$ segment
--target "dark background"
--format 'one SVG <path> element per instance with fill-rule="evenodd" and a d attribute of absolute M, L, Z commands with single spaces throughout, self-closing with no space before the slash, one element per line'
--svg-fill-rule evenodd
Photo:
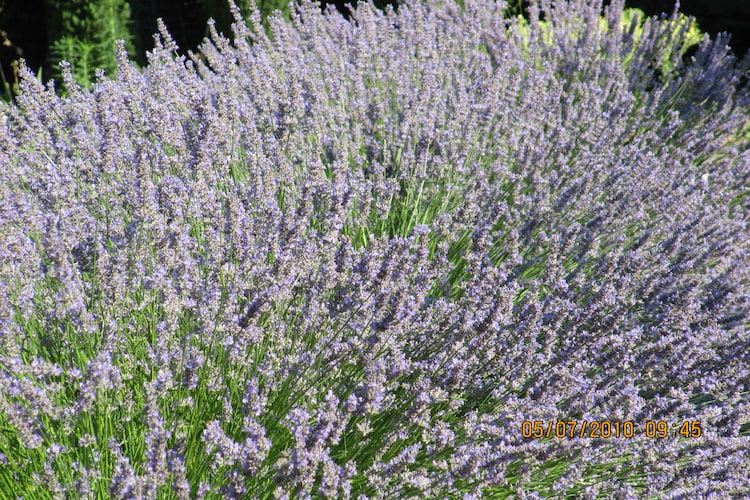
<path fill-rule="evenodd" d="M 141 65 L 145 65 L 145 52 L 151 48 L 153 43 L 152 35 L 157 31 L 156 19 L 161 16 L 183 52 L 195 49 L 207 34 L 206 22 L 209 17 L 216 17 L 218 29 L 228 33 L 231 20 L 224 0 L 130 0 L 130 31 L 134 50 L 130 57 Z M 41 67 L 44 81 L 53 76 L 57 62 L 50 52 L 54 30 L 50 28 L 50 0 L 0 0 L 0 61 L 4 75 L 11 81 L 17 69 L 12 66 L 13 61 L 23 56 L 34 73 Z M 750 46 L 750 0 L 681 0 L 680 11 L 696 17 L 701 30 L 714 35 L 719 32 L 726 31 L 732 33 L 731 47 L 738 57 L 744 56 Z M 640 8 L 650 15 L 673 12 L 674 0 L 626 0 L 626 6 Z M 333 2 L 341 13 L 346 14 L 348 10 L 344 6 L 349 0 Z M 385 0 L 378 0 L 374 3 L 381 9 L 390 2 Z M 517 5 L 520 0 L 512 0 L 508 3 Z"/>
<path fill-rule="evenodd" d="M 720 32 L 727 32 L 731 34 L 731 46 L 736 56 L 740 58 L 744 56 L 750 48 L 750 0 L 680 0 L 680 11 L 696 18 L 701 31 L 714 35 Z M 675 1 L 663 0 L 626 0 L 626 6 L 638 8 L 651 15 L 658 15 L 662 12 L 672 13 Z"/>

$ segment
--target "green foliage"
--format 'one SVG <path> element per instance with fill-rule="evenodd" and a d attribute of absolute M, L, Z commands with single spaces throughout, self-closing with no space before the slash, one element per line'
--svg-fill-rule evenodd
<path fill-rule="evenodd" d="M 695 18 L 680 13 L 671 33 L 673 38 L 665 42 L 663 49 L 663 57 L 659 62 L 659 68 L 665 76 L 673 71 L 672 61 L 675 54 L 681 57 L 692 47 L 699 44 L 704 37 Z M 630 62 L 643 35 L 645 15 L 643 11 L 636 9 L 624 9 L 622 19 L 622 24 L 624 29 L 634 26 L 633 36 L 635 42 L 631 53 L 626 56 L 625 61 L 626 65 Z M 606 29 L 607 25 L 606 20 L 602 19 L 602 28 Z M 663 24 L 669 23 L 668 18 L 659 22 Z"/>
<path fill-rule="evenodd" d="M 668 36 L 660 40 L 658 68 L 663 75 L 668 75 L 674 70 L 673 61 L 675 56 L 680 57 L 692 47 L 701 42 L 703 35 L 695 19 L 679 13 L 676 22 L 671 24 L 670 19 L 664 19 L 657 21 L 661 28 L 669 27 Z M 626 71 L 634 56 L 639 47 L 639 43 L 644 33 L 644 21 L 648 18 L 641 9 L 628 8 L 623 10 L 621 25 L 624 31 L 631 31 L 634 43 L 630 54 L 626 54 L 624 58 L 624 64 Z M 538 21 L 539 26 L 544 30 L 543 41 L 549 45 L 555 43 L 549 24 L 545 21 Z M 518 28 L 522 34 L 528 35 L 528 21 L 518 12 Z M 605 32 L 609 27 L 605 17 L 600 17 L 600 29 Z M 520 7 L 521 2 L 517 2 L 512 10 L 509 5 L 508 11 L 513 12 Z"/>
<path fill-rule="evenodd" d="M 96 69 L 101 68 L 111 75 L 116 70 L 116 61 L 114 47 L 115 41 L 119 39 L 125 40 L 127 49 L 133 52 L 132 36 L 129 31 L 130 19 L 130 6 L 126 0 L 53 0 L 48 4 L 51 14 L 48 29 L 52 55 L 54 62 L 67 61 L 71 64 L 74 77 L 79 84 L 87 86 L 93 82 Z M 58 78 L 62 75 L 57 67 L 53 76 Z"/>
<path fill-rule="evenodd" d="M 510 18 L 518 16 L 523 16 L 524 12 L 524 7 L 527 2 L 525 2 L 522 0 L 507 0 L 507 4 L 504 13 L 505 18 Z"/>

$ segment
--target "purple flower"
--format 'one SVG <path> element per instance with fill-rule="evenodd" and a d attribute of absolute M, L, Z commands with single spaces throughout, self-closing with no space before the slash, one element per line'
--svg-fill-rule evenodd
<path fill-rule="evenodd" d="M 18 107 L 0 110 L 0 428 L 0 457 L 13 497 L 33 497 L 35 481 L 59 495 L 153 498 L 170 489 L 180 498 L 267 496 L 349 498 L 548 496 L 738 496 L 750 488 L 742 468 L 750 413 L 748 200 L 750 92 L 740 84 L 746 68 L 727 53 L 726 38 L 704 39 L 684 58 L 695 37 L 686 18 L 643 19 L 617 1 L 605 8 L 597 1 L 531 2 L 527 20 L 503 18 L 504 3 L 470 0 L 458 4 L 427 0 L 380 11 L 368 2 L 353 9 L 351 21 L 305 0 L 296 7 L 292 25 L 274 18 L 262 29 L 257 11 L 246 21 L 234 4 L 233 41 L 210 25 L 199 55 L 182 56 L 162 21 L 145 69 L 132 65 L 121 42 L 115 48 L 119 68 L 112 79 L 101 74 L 90 90 L 76 85 L 69 67 L 63 67 L 64 98 L 23 69 Z M 631 436 L 593 436 L 584 430 L 606 423 Z"/>

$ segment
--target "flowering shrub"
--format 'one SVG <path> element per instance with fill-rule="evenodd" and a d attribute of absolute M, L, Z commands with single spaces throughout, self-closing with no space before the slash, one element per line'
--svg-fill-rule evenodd
<path fill-rule="evenodd" d="M 146 68 L 138 71 L 119 44 L 116 78 L 100 76 L 90 90 L 78 86 L 64 67 L 65 98 L 24 73 L 18 109 L 5 107 L 0 143 L 0 491 L 12 498 L 464 497 L 549 496 L 744 496 L 750 492 L 746 469 L 750 415 L 749 309 L 750 303 L 750 155 L 743 129 L 748 120 L 748 92 L 738 85 L 743 70 L 728 53 L 725 39 L 704 39 L 690 61 L 681 58 L 688 31 L 682 18 L 643 21 L 638 42 L 622 21 L 622 1 L 603 10 L 597 1 L 535 2 L 528 25 L 501 16 L 505 5 L 487 0 L 427 1 L 382 13 L 361 3 L 350 22 L 307 1 L 298 6 L 291 25 L 272 19 L 269 39 L 255 14 L 247 27 L 236 8 L 233 42 L 214 31 L 201 50 L 207 61 L 184 59 L 163 26 Z M 555 437 L 558 422 L 572 422 L 575 432 Z M 590 422 L 607 422 L 611 431 L 591 434 Z"/>

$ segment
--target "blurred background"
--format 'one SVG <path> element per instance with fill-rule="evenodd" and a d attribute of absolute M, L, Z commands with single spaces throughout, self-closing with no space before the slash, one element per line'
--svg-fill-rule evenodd
<path fill-rule="evenodd" d="M 181 53 L 194 52 L 208 34 L 206 20 L 215 18 L 218 31 L 230 34 L 232 21 L 227 2 L 220 0 L 0 0 L 0 93 L 6 101 L 11 100 L 17 88 L 19 59 L 23 57 L 34 73 L 45 82 L 60 76 L 58 62 L 64 60 L 71 62 L 76 80 L 85 86 L 95 80 L 95 69 L 101 67 L 112 75 L 115 67 L 114 40 L 125 39 L 131 59 L 142 66 L 146 63 L 145 52 L 152 48 L 157 18 L 163 18 Z M 744 56 L 750 46 L 750 0 L 682 0 L 679 7 L 682 12 L 697 18 L 699 29 L 714 35 L 719 32 L 730 32 L 732 37 L 731 47 L 738 57 Z M 639 8 L 649 15 L 671 14 L 675 6 L 674 0 L 626 0 L 626 6 Z M 289 16 L 288 0 L 257 0 L 264 21 L 277 10 L 288 20 Z M 520 0 L 508 0 L 508 15 L 524 14 L 527 2 Z M 348 15 L 347 0 L 339 0 L 331 3 L 344 15 Z M 245 17 L 250 13 L 249 0 L 235 0 Z M 390 3 L 397 8 L 398 1 L 376 0 L 375 5 L 382 9 Z"/>

